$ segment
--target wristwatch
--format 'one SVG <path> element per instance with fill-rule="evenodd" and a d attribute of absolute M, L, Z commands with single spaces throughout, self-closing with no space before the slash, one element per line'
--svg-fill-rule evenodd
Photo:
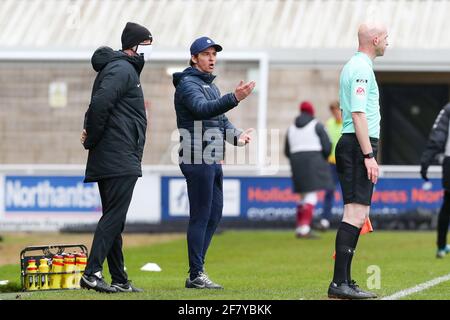
<path fill-rule="evenodd" d="M 371 152 L 367 154 L 364 154 L 364 158 L 371 159 L 369 158 L 374 158 L 374 154 L 375 153 Z"/>

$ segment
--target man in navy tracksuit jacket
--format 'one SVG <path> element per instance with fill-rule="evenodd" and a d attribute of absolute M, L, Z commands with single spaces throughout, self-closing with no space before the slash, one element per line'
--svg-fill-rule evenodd
<path fill-rule="evenodd" d="M 225 141 L 235 145 L 243 146 L 250 141 L 250 129 L 244 132 L 237 130 L 224 114 L 238 105 L 238 103 L 249 95 L 255 86 L 254 81 L 244 84 L 242 80 L 234 92 L 221 96 L 219 90 L 213 82 L 216 76 L 212 75 L 216 61 L 216 54 L 223 48 L 207 37 L 202 37 L 195 40 L 190 47 L 191 58 L 189 67 L 182 72 L 173 74 L 173 82 L 176 89 L 174 100 L 177 119 L 177 124 L 180 134 L 180 168 L 186 179 L 190 206 L 190 217 L 187 236 L 190 275 L 185 284 L 185 288 L 214 289 L 223 288 L 209 279 L 204 270 L 205 257 L 213 235 L 222 216 L 223 202 L 223 179 L 222 166 L 225 150 Z"/>

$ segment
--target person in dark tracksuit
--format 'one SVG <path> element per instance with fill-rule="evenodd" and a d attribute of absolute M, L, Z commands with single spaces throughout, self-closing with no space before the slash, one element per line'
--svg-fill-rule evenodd
<path fill-rule="evenodd" d="M 145 140 L 147 122 L 140 76 L 147 56 L 146 52 L 153 40 L 150 31 L 141 25 L 129 22 L 124 29 L 122 35 L 122 51 L 115 51 L 108 47 L 101 47 L 94 52 L 91 60 L 94 70 L 98 73 L 94 83 L 90 104 L 85 116 L 84 128 L 80 140 L 89 151 L 84 182 L 97 182 L 102 202 L 102 215 L 96 228 L 87 265 L 80 282 L 80 287 L 108 293 L 119 292 L 138 292 L 143 291 L 131 284 L 125 271 L 122 249 L 122 233 L 126 220 L 126 216 L 136 182 L 138 177 L 142 176 L 141 165 Z M 102 275 L 102 267 L 106 257 L 112 280 L 111 286 L 105 282 Z"/>
<path fill-rule="evenodd" d="M 447 243 L 447 236 L 450 219 L 450 143 L 449 136 L 450 132 L 449 128 L 450 122 L 450 103 L 447 103 L 437 117 L 433 126 L 425 149 L 421 158 L 421 175 L 424 180 L 428 181 L 427 173 L 429 167 L 432 163 L 436 155 L 444 153 L 444 159 L 442 165 L 442 186 L 444 190 L 444 200 L 438 216 L 437 235 L 437 249 L 436 258 L 442 258 L 450 252 L 450 247 Z"/>
<path fill-rule="evenodd" d="M 296 229 L 295 233 L 297 238 L 315 238 L 316 236 L 311 230 L 311 225 L 313 218 L 314 209 L 317 203 L 318 198 L 317 193 L 319 191 L 333 188 L 333 183 L 327 159 L 331 151 L 331 142 L 323 124 L 318 121 L 314 116 L 314 107 L 310 102 L 305 101 L 300 104 L 301 114 L 296 118 L 294 123 L 289 127 L 285 141 L 285 154 L 289 161 L 291 166 L 293 187 L 295 192 L 301 195 L 301 200 L 296 209 Z"/>
<path fill-rule="evenodd" d="M 189 277 L 185 283 L 185 288 L 214 289 L 219 289 L 223 287 L 210 280 L 204 269 L 206 254 L 212 238 L 222 216 L 223 202 L 223 182 L 222 163 L 225 151 L 225 141 L 235 145 L 243 146 L 249 142 L 251 129 L 244 131 L 237 130 L 224 114 L 235 107 L 250 94 L 255 86 L 255 82 L 240 83 L 234 93 L 229 93 L 221 96 L 219 89 L 213 82 L 216 77 L 212 74 L 215 66 L 217 53 L 223 48 L 207 37 L 202 37 L 195 40 L 190 47 L 191 58 L 189 67 L 182 72 L 173 74 L 173 83 L 176 89 L 174 99 L 178 130 L 180 134 L 180 168 L 186 180 L 190 207 L 190 216 L 187 234 L 189 265 Z"/>

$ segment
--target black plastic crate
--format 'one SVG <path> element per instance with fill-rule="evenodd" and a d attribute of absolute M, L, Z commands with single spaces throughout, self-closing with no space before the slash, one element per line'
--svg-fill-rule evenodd
<path fill-rule="evenodd" d="M 56 245 L 52 245 L 30 246 L 23 249 L 20 254 L 21 278 L 22 291 L 28 291 L 26 286 L 27 268 L 29 260 L 33 259 L 37 262 L 41 259 L 45 258 L 52 262 L 55 255 L 73 254 L 82 253 L 88 256 L 88 250 L 86 246 L 81 244 L 58 244 Z M 55 275 L 79 274 L 81 271 L 75 270 L 72 272 L 50 272 L 42 273 L 38 271 L 31 274 L 38 279 L 43 275 L 47 276 L 48 282 L 50 282 L 50 276 Z M 46 291 L 51 290 L 69 290 L 80 289 L 78 288 L 56 288 L 41 289 L 39 288 L 35 291 L 44 290 Z M 49 265 L 49 270 L 51 270 L 51 262 Z M 38 264 L 36 264 L 37 268 Z"/>

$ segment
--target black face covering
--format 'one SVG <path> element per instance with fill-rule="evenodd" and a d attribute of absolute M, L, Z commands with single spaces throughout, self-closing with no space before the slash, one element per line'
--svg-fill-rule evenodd
<path fill-rule="evenodd" d="M 144 57 L 141 55 L 136 55 L 134 56 L 128 56 L 127 59 L 134 67 L 139 75 L 140 75 L 145 63 Z"/>

